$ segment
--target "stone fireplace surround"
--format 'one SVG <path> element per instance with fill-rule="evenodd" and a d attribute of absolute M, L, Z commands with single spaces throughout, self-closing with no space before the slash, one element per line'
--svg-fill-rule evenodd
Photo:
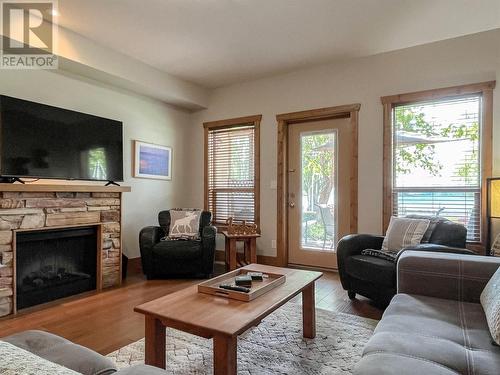
<path fill-rule="evenodd" d="M 98 235 L 101 243 L 99 251 L 97 290 L 121 284 L 121 261 L 122 247 L 121 240 L 122 192 L 130 192 L 130 187 L 107 187 L 96 185 L 82 185 L 0 184 L 0 252 L 2 265 L 0 269 L 0 316 L 5 316 L 16 312 L 15 299 L 15 263 L 16 233 L 20 231 L 44 230 L 50 228 L 62 228 L 94 225 L 98 226 Z"/>

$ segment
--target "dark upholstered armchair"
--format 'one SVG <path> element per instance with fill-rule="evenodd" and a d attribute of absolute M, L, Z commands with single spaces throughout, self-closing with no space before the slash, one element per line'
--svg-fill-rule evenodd
<path fill-rule="evenodd" d="M 337 253 L 338 268 L 343 288 L 348 291 L 349 298 L 354 299 L 357 293 L 373 300 L 380 306 L 386 306 L 396 293 L 396 262 L 369 255 L 362 255 L 361 252 L 366 249 L 381 249 L 384 237 L 366 234 L 353 234 L 344 237 L 338 242 Z M 467 230 L 463 225 L 452 222 L 441 217 L 437 222 L 435 227 L 429 229 L 424 238 L 429 238 L 428 243 L 423 243 L 403 250 L 428 251 L 467 254 L 476 254 L 465 248 Z"/>
<path fill-rule="evenodd" d="M 143 228 L 140 233 L 139 240 L 143 272 L 149 279 L 175 277 L 202 277 L 209 278 L 213 272 L 215 251 L 215 239 L 217 231 L 215 227 L 211 225 L 211 213 L 207 211 L 202 212 L 200 220 L 200 240 L 168 240 L 160 241 L 161 238 L 167 236 L 170 225 L 170 212 L 168 211 L 161 211 L 158 216 L 159 226 L 151 226 Z"/>

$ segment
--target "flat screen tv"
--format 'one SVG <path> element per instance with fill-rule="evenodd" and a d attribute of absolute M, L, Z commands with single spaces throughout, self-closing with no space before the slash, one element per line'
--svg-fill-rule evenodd
<path fill-rule="evenodd" d="M 123 181 L 123 155 L 122 122 L 19 99 L 0 95 L 0 174 L 1 178 L 34 178 L 111 181 Z"/>

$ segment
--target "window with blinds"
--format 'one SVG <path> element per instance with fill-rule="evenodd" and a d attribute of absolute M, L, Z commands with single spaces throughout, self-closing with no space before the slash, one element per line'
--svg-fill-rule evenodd
<path fill-rule="evenodd" d="M 481 156 L 481 114 L 482 98 L 480 94 L 471 96 L 394 106 L 392 114 L 393 176 L 392 186 L 393 212 L 394 216 L 417 215 L 440 216 L 464 224 L 468 230 L 468 242 L 479 242 L 481 238 Z"/>
<path fill-rule="evenodd" d="M 236 221 L 244 221 L 259 225 L 258 210 L 258 190 L 258 130 L 259 122 L 254 121 L 245 123 L 238 123 L 236 118 L 233 124 L 221 126 L 212 126 L 205 124 L 206 138 L 206 180 L 205 195 L 206 208 L 212 212 L 213 223 L 220 226 L 225 224 L 227 219 L 231 217 Z"/>

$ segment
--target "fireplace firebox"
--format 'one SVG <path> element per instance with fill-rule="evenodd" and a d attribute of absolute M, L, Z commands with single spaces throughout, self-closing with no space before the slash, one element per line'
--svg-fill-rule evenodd
<path fill-rule="evenodd" d="M 88 291 L 95 290 L 97 282 L 97 259 L 98 239 L 96 226 L 81 227 L 34 231 L 18 232 L 16 236 L 16 295 L 17 309 L 25 308 Z"/>

